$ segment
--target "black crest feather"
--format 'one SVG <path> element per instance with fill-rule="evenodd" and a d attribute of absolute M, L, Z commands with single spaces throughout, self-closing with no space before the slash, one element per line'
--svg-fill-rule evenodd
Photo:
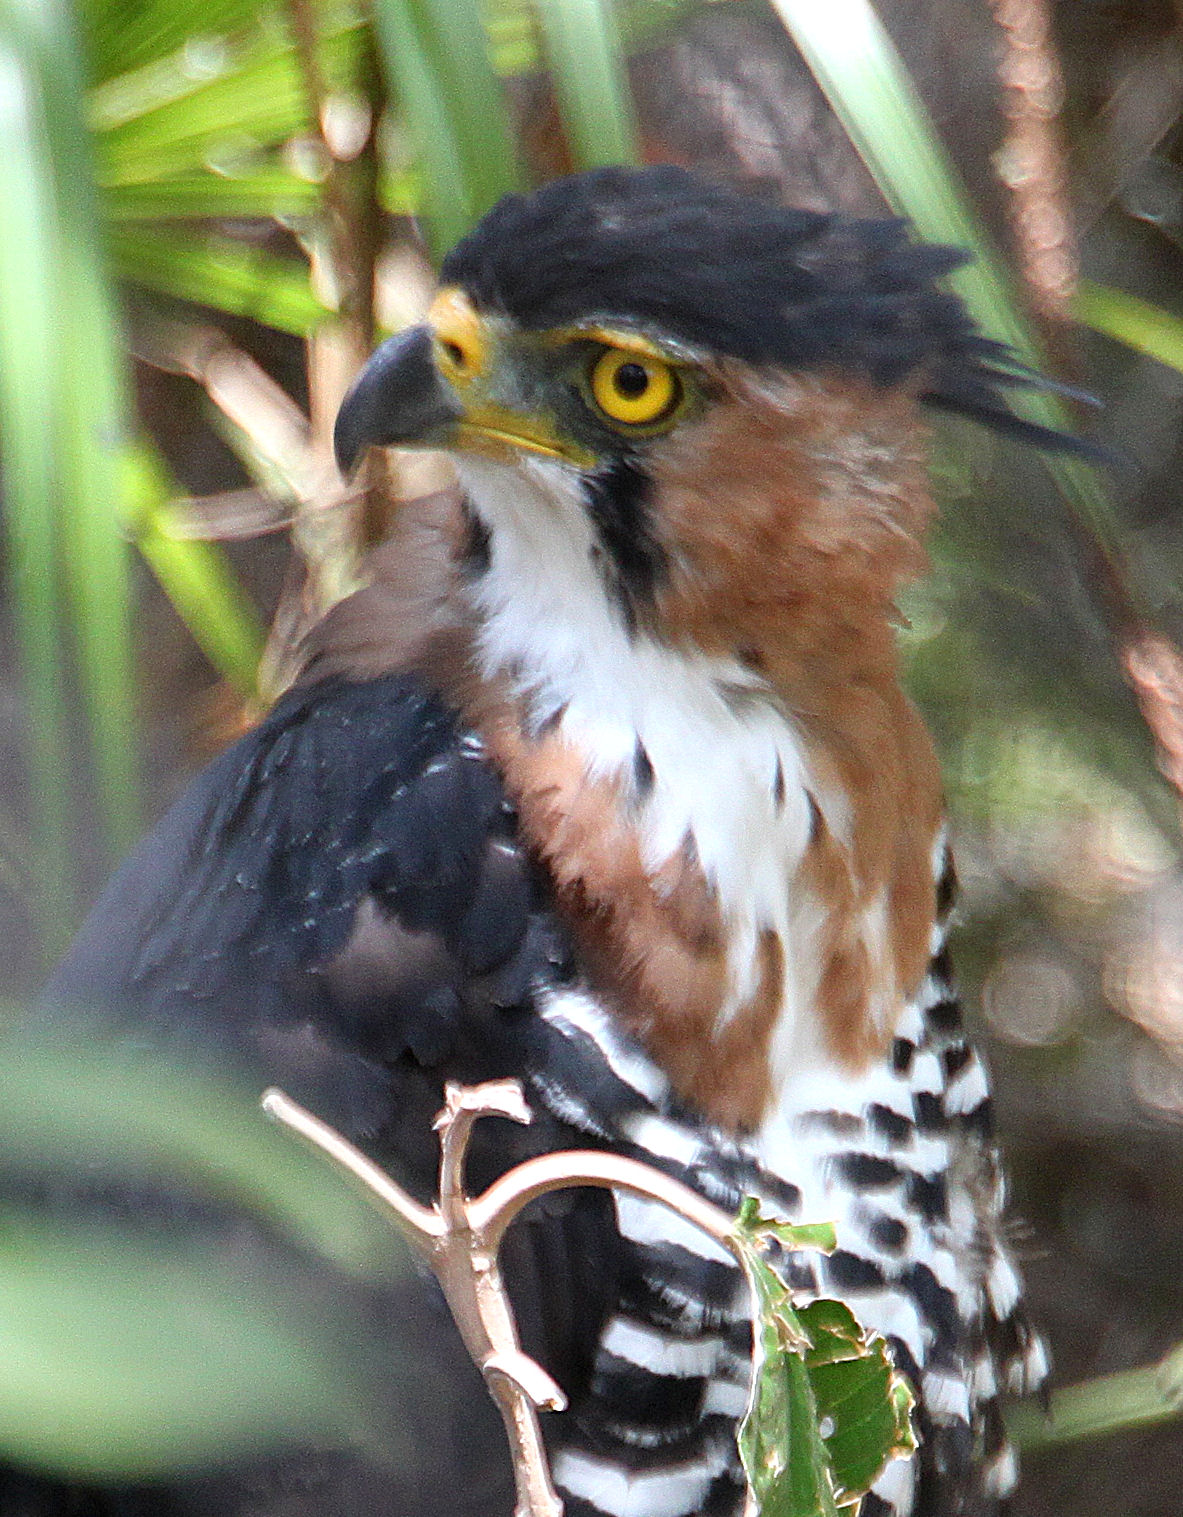
<path fill-rule="evenodd" d="M 528 196 L 507 196 L 446 256 L 442 281 L 463 286 L 480 307 L 504 312 L 524 327 L 537 330 L 597 318 L 624 319 L 709 352 L 792 371 L 832 369 L 863 375 L 885 388 L 919 376 L 925 400 L 1041 445 L 1098 455 L 1093 445 L 1015 416 L 1006 397 L 1015 386 L 1048 386 L 1004 345 L 982 336 L 959 299 L 936 282 L 969 257 L 960 249 L 912 242 L 906 222 L 898 219 L 854 219 L 794 209 L 739 193 L 670 164 L 640 169 L 603 168 L 551 182 Z"/>

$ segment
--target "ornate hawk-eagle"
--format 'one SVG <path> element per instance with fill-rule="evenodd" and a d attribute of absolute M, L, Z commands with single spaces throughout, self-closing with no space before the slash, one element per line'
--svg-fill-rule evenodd
<path fill-rule="evenodd" d="M 672 167 L 595 170 L 501 202 L 448 256 L 427 321 L 379 347 L 343 404 L 336 434 L 343 470 L 376 445 L 445 449 L 454 457 L 459 488 L 407 505 L 367 588 L 338 606 L 308 644 L 303 676 L 257 729 L 216 760 L 121 871 L 52 982 L 54 999 L 110 1002 L 146 1029 L 196 1028 L 327 1117 L 425 1196 L 435 1175 L 432 1121 L 445 1081 L 517 1076 L 540 1119 L 527 1139 L 535 1148 L 603 1145 L 656 1163 L 726 1205 L 752 1190 L 785 1216 L 836 1222 L 838 1251 L 785 1262 L 794 1287 L 841 1297 L 887 1341 L 916 1391 L 919 1453 L 888 1465 L 862 1514 L 991 1514 L 1015 1478 L 996 1398 L 1039 1379 L 1043 1354 L 1021 1318 L 1018 1280 L 1001 1233 L 1002 1193 L 984 1071 L 963 1033 L 944 943 L 953 890 L 937 764 L 924 726 L 901 688 L 893 624 L 896 591 L 925 565 L 921 539 L 930 515 L 922 409 L 951 409 L 1037 443 L 1072 445 L 1014 416 L 1006 397 L 1027 375 L 938 283 L 960 255 L 912 242 L 900 222 L 842 220 L 747 198 Z M 533 1219 L 508 1266 L 527 1345 L 562 1382 L 572 1407 L 546 1427 L 555 1478 L 571 1517 L 738 1515 L 745 1495 L 734 1435 L 748 1386 L 748 1303 L 730 1256 L 658 1206 L 583 1192 Z M 424 1492 L 375 1478 L 360 1461 L 304 1455 L 148 1511 L 399 1517 L 512 1510 L 503 1447 L 457 1432 L 448 1477 Z M 484 1390 L 456 1368 L 457 1430 L 485 1425 Z M 527 1137 L 492 1127 L 479 1161 L 488 1174 L 519 1158 Z"/>

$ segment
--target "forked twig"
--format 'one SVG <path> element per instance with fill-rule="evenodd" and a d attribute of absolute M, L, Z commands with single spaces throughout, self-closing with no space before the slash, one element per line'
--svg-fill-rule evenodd
<path fill-rule="evenodd" d="M 481 1196 L 469 1199 L 464 1190 L 464 1160 L 473 1124 L 480 1116 L 493 1115 L 528 1124 L 532 1116 L 516 1081 L 501 1081 L 468 1088 L 448 1083 L 444 1108 L 434 1122 L 441 1144 L 439 1201 L 429 1209 L 410 1197 L 386 1173 L 337 1132 L 277 1089 L 269 1089 L 262 1098 L 263 1109 L 358 1179 L 382 1204 L 401 1235 L 436 1274 L 467 1348 L 481 1370 L 503 1417 L 512 1452 L 517 1490 L 516 1517 L 561 1517 L 563 1505 L 551 1481 L 537 1411 L 564 1409 L 564 1393 L 544 1369 L 523 1352 L 496 1256 L 508 1226 L 531 1201 L 554 1190 L 587 1186 L 618 1190 L 671 1207 L 743 1260 L 734 1240 L 734 1218 L 678 1181 L 635 1160 L 604 1152 L 575 1150 L 536 1156 L 500 1177 Z"/>

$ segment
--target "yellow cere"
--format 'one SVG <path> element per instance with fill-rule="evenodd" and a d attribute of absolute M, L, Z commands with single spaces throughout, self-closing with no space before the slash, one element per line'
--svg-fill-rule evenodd
<path fill-rule="evenodd" d="M 445 287 L 436 296 L 427 314 L 427 321 L 435 333 L 436 360 L 445 377 L 461 388 L 484 373 L 487 359 L 487 346 L 483 322 L 467 295 L 457 287 Z"/>
<path fill-rule="evenodd" d="M 680 381 L 673 366 L 663 358 L 638 349 L 613 346 L 604 349 L 593 360 L 589 375 L 590 388 L 596 404 L 610 420 L 627 425 L 650 425 L 664 418 L 674 409 L 681 395 Z"/>

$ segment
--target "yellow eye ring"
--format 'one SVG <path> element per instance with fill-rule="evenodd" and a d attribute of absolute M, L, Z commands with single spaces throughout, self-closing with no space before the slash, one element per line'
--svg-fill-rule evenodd
<path fill-rule="evenodd" d="M 484 323 L 466 294 L 457 288 L 449 287 L 440 291 L 428 312 L 427 321 L 433 331 L 436 359 L 440 371 L 454 384 L 463 387 L 483 373 L 487 361 Z"/>
<path fill-rule="evenodd" d="M 598 407 L 612 421 L 629 425 L 646 425 L 659 421 L 672 412 L 681 396 L 681 385 L 674 367 L 658 358 L 621 348 L 609 347 L 601 351 L 592 362 L 589 375 L 591 393 Z"/>
<path fill-rule="evenodd" d="M 462 382 L 470 378 L 479 371 L 479 356 L 476 349 L 454 337 L 437 334 L 436 340 L 440 366 L 451 379 Z"/>

